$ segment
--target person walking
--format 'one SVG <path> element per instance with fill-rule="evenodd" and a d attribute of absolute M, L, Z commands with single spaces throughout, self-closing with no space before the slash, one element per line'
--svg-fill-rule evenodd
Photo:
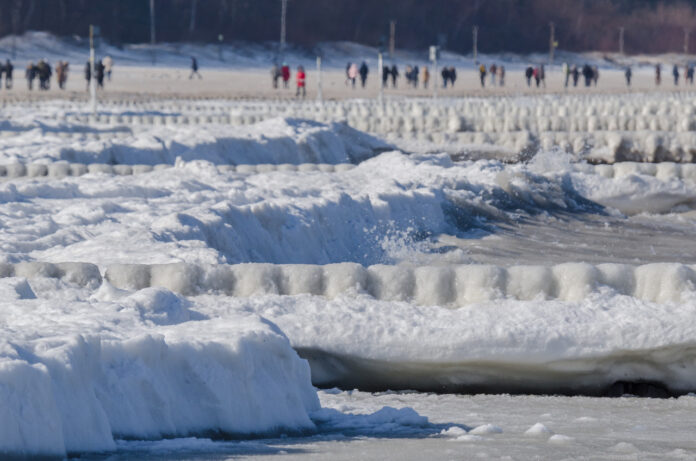
<path fill-rule="evenodd" d="M 494 86 L 496 85 L 497 69 L 497 67 L 495 63 L 494 63 L 489 66 L 489 70 L 491 82 L 491 85 Z"/>
<path fill-rule="evenodd" d="M 598 66 L 593 66 L 592 69 L 592 77 L 595 88 L 596 86 L 597 88 L 599 76 L 599 70 Z"/>
<path fill-rule="evenodd" d="M 195 75 L 200 79 L 202 79 L 202 75 L 198 72 L 199 68 L 197 60 L 194 56 L 191 56 L 191 62 L 190 69 L 191 67 L 191 72 L 189 76 L 189 80 L 191 80 L 194 76 Z"/>
<path fill-rule="evenodd" d="M 417 89 L 418 87 L 420 75 L 420 69 L 418 65 L 415 65 L 413 69 L 412 76 L 412 82 L 414 89 Z"/>
<path fill-rule="evenodd" d="M 675 63 L 673 66 L 672 72 L 674 80 L 674 85 L 677 86 L 678 86 L 679 78 L 680 75 L 678 67 Z"/>
<path fill-rule="evenodd" d="M 590 88 L 594 75 L 593 69 L 587 64 L 588 63 L 584 64 L 582 73 L 585 80 L 585 86 Z"/>
<path fill-rule="evenodd" d="M 661 63 L 660 65 L 659 63 L 655 65 L 655 80 L 656 86 L 659 86 L 661 83 Z"/>
<path fill-rule="evenodd" d="M 449 75 L 449 78 L 451 87 L 454 87 L 455 83 L 457 79 L 457 72 L 455 67 L 454 66 L 450 66 L 448 71 Z"/>
<path fill-rule="evenodd" d="M 430 77 L 430 72 L 428 66 L 425 66 L 423 69 L 422 76 L 423 88 L 427 90 L 428 88 Z"/>
<path fill-rule="evenodd" d="M 538 89 L 540 87 L 541 77 L 541 71 L 539 67 L 538 66 L 534 68 L 533 73 L 534 78 L 536 86 Z"/>
<path fill-rule="evenodd" d="M 450 75 L 449 74 L 449 68 L 444 66 L 441 72 L 441 76 L 443 81 L 443 88 L 447 88 L 448 83 Z"/>
<path fill-rule="evenodd" d="M 13 71 L 14 67 L 10 60 L 8 59 L 7 59 L 4 66 L 5 78 L 5 88 L 7 89 L 11 89 L 13 85 Z"/>
<path fill-rule="evenodd" d="M 541 83 L 544 88 L 546 88 L 545 79 L 545 68 L 544 64 L 541 64 L 539 68 L 539 75 Z"/>
<path fill-rule="evenodd" d="M 572 69 L 573 87 L 577 87 L 580 76 L 580 70 L 578 66 L 573 64 Z"/>
<path fill-rule="evenodd" d="M 688 65 L 687 69 L 686 78 L 689 82 L 690 85 L 693 85 L 694 81 L 694 68 L 692 65 Z"/>
<path fill-rule="evenodd" d="M 390 76 L 391 74 L 392 84 L 393 88 L 397 88 L 397 80 L 399 76 L 399 72 L 397 67 L 396 64 L 393 64 L 391 69 Z"/>
<path fill-rule="evenodd" d="M 369 71 L 369 69 L 365 61 L 363 61 L 359 69 L 359 72 L 361 83 L 362 88 L 365 88 Z"/>
<path fill-rule="evenodd" d="M 625 70 L 625 76 L 627 87 L 630 87 L 631 85 L 632 74 L 632 70 L 630 66 L 627 66 Z"/>
<path fill-rule="evenodd" d="M 391 71 L 389 67 L 385 65 L 382 69 L 382 84 L 383 88 L 387 88 L 389 78 L 391 74 Z"/>
<path fill-rule="evenodd" d="M 276 89 L 278 88 L 278 81 L 281 75 L 280 70 L 277 64 L 274 64 L 271 69 L 272 85 L 273 88 Z"/>
<path fill-rule="evenodd" d="M 306 75 L 303 66 L 299 66 L 296 75 L 296 85 L 297 83 L 296 97 L 302 96 L 303 100 L 306 96 Z"/>
<path fill-rule="evenodd" d="M 531 83 L 534 72 L 534 70 L 532 66 L 528 66 L 525 70 L 525 76 L 527 83 L 528 87 L 531 87 Z"/>
<path fill-rule="evenodd" d="M 102 61 L 103 60 L 98 60 L 95 66 L 95 75 L 97 82 L 97 86 L 98 90 L 99 88 L 103 89 L 104 87 L 105 67 Z"/>
<path fill-rule="evenodd" d="M 347 75 L 348 77 L 348 81 L 349 81 L 352 88 L 355 89 L 356 80 L 359 74 L 358 67 L 356 63 L 351 63 L 348 69 Z"/>
<path fill-rule="evenodd" d="M 108 81 L 111 81 L 111 78 L 113 66 L 113 59 L 108 55 L 103 59 L 103 63 L 105 68 L 105 74 Z"/>
<path fill-rule="evenodd" d="M 290 68 L 287 63 L 283 62 L 281 69 L 281 74 L 283 82 L 283 87 L 288 89 L 289 85 L 290 75 Z"/>
<path fill-rule="evenodd" d="M 33 62 L 29 62 L 25 69 L 25 78 L 27 81 L 27 87 L 30 92 L 33 88 L 33 82 L 36 77 L 36 67 Z"/>
<path fill-rule="evenodd" d="M 498 83 L 500 87 L 504 87 L 505 85 L 505 68 L 503 65 L 499 65 L 501 66 L 498 66 Z"/>
<path fill-rule="evenodd" d="M 562 67 L 564 76 L 565 76 L 564 87 L 567 88 L 569 84 L 570 77 L 570 73 L 571 71 L 569 66 L 567 62 L 564 62 Z"/>
<path fill-rule="evenodd" d="M 482 88 L 485 88 L 485 80 L 487 72 L 486 67 L 483 63 L 479 66 L 479 70 L 480 82 Z"/>

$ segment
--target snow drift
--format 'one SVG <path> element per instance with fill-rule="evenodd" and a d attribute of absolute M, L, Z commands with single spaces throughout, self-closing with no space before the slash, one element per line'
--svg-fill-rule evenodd
<path fill-rule="evenodd" d="M 102 289 L 93 302 L 34 299 L 2 303 L 2 339 L 0 343 L 0 427 L 0 454 L 29 456 L 38 455 L 64 456 L 68 453 L 111 450 L 115 448 L 114 437 L 151 439 L 202 434 L 210 435 L 275 434 L 281 432 L 299 432 L 315 429 L 308 413 L 318 409 L 318 399 L 309 379 L 309 369 L 291 348 L 286 337 L 272 323 L 252 315 L 238 314 L 223 322 L 207 320 L 193 310 L 189 302 L 164 290 L 149 289 L 112 301 L 96 301 L 114 296 Z"/>

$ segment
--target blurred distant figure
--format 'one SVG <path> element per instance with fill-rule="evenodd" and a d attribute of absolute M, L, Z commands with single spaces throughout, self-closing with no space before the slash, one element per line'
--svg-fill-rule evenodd
<path fill-rule="evenodd" d="M 541 64 L 539 68 L 539 75 L 541 83 L 544 88 L 546 88 L 545 79 L 545 68 L 544 64 Z"/>
<path fill-rule="evenodd" d="M 13 69 L 14 69 L 13 65 L 9 59 L 7 59 L 4 66 L 5 80 L 5 88 L 7 89 L 11 89 L 13 85 Z"/>
<path fill-rule="evenodd" d="M 105 75 L 108 81 L 111 81 L 111 78 L 113 66 L 113 60 L 108 54 L 103 60 L 103 62 L 105 70 Z"/>
<path fill-rule="evenodd" d="M 273 88 L 276 89 L 278 88 L 278 81 L 281 76 L 280 68 L 279 68 L 277 64 L 274 64 L 271 69 L 272 85 Z"/>
<path fill-rule="evenodd" d="M 582 73 L 585 80 L 585 86 L 590 88 L 594 75 L 593 69 L 587 64 L 588 63 L 584 64 Z"/>
<path fill-rule="evenodd" d="M 399 72 L 397 67 L 396 64 L 393 64 L 391 70 L 390 74 L 391 76 L 393 89 L 397 87 L 397 80 L 399 76 Z"/>
<path fill-rule="evenodd" d="M 688 80 L 689 84 L 692 85 L 693 85 L 694 81 L 694 68 L 692 65 L 688 65 L 687 67 L 686 76 L 686 80 Z"/>
<path fill-rule="evenodd" d="M 99 88 L 103 89 L 104 88 L 105 66 L 102 60 L 98 60 L 95 66 L 95 77 L 97 81 L 97 87 L 99 90 Z"/>
<path fill-rule="evenodd" d="M 571 73 L 571 71 L 570 67 L 567 62 L 564 62 L 562 67 L 563 73 L 565 77 L 564 86 L 566 88 L 568 87 Z"/>
<path fill-rule="evenodd" d="M 45 59 L 41 59 L 37 66 L 40 88 L 42 90 L 50 90 L 50 78 L 52 74 L 52 70 L 51 67 Z"/>
<path fill-rule="evenodd" d="M 494 63 L 489 66 L 489 70 L 491 82 L 491 85 L 494 86 L 496 85 L 497 69 L 497 67 L 495 63 Z"/>
<path fill-rule="evenodd" d="M 660 64 L 656 64 L 655 67 L 655 80 L 656 86 L 659 86 L 661 83 L 661 66 Z"/>
<path fill-rule="evenodd" d="M 61 89 L 65 89 L 65 85 L 67 80 L 69 66 L 68 62 L 59 61 L 56 66 L 56 76 L 59 88 Z"/>
<path fill-rule="evenodd" d="M 538 89 L 540 87 L 541 77 L 541 71 L 539 67 L 538 66 L 534 68 L 533 73 L 534 78 L 536 86 Z"/>
<path fill-rule="evenodd" d="M 303 100 L 306 96 L 306 75 L 303 66 L 299 66 L 296 76 L 297 86 L 296 97 L 302 96 Z"/>
<path fill-rule="evenodd" d="M 389 67 L 385 65 L 382 70 L 382 85 L 384 89 L 385 87 L 386 89 L 391 72 L 391 71 Z"/>
<path fill-rule="evenodd" d="M 485 80 L 487 72 L 486 68 L 484 64 L 481 64 L 479 67 L 479 74 L 481 86 L 483 89 L 485 86 Z"/>
<path fill-rule="evenodd" d="M 632 74 L 632 70 L 630 66 L 627 66 L 625 70 L 625 77 L 627 86 L 630 87 L 631 85 Z"/>
<path fill-rule="evenodd" d="M 573 87 L 577 87 L 580 76 L 580 70 L 577 65 L 573 65 L 572 68 Z"/>
<path fill-rule="evenodd" d="M 441 72 L 441 76 L 443 81 L 443 88 L 447 88 L 450 76 L 449 73 L 449 68 L 445 67 L 444 66 Z"/>
<path fill-rule="evenodd" d="M 451 86 L 454 87 L 457 77 L 457 73 L 455 68 L 454 66 L 450 66 L 449 69 L 449 77 Z"/>
<path fill-rule="evenodd" d="M 27 81 L 28 90 L 32 91 L 33 87 L 33 82 L 36 77 L 36 67 L 33 62 L 30 62 L 25 69 L 25 78 Z"/>
<path fill-rule="evenodd" d="M 199 68 L 197 60 L 194 56 L 191 56 L 191 72 L 189 76 L 189 80 L 193 78 L 194 74 L 195 75 L 200 79 L 202 79 L 202 75 L 198 72 Z"/>
<path fill-rule="evenodd" d="M 428 89 L 429 82 L 430 78 L 430 72 L 428 66 L 423 67 L 422 77 L 423 87 L 424 89 Z"/>
<path fill-rule="evenodd" d="M 674 80 L 674 85 L 677 86 L 679 81 L 679 77 L 680 75 L 678 67 L 675 63 L 673 66 L 672 72 Z"/>
<path fill-rule="evenodd" d="M 290 77 L 290 68 L 285 61 L 282 65 L 281 70 L 281 74 L 284 88 L 288 88 Z"/>
<path fill-rule="evenodd" d="M 417 89 L 418 87 L 420 75 L 420 70 L 418 65 L 416 65 L 413 70 L 412 75 L 412 83 L 414 88 Z"/>
<path fill-rule="evenodd" d="M 531 81 L 533 76 L 534 70 L 532 66 L 528 66 L 525 70 L 525 76 L 527 83 L 528 87 L 531 87 Z"/>
<path fill-rule="evenodd" d="M 498 80 L 499 86 L 504 87 L 505 85 L 505 68 L 503 65 L 499 65 L 501 66 L 498 66 Z"/>
<path fill-rule="evenodd" d="M 355 89 L 356 80 L 358 76 L 358 67 L 356 63 L 351 63 L 348 68 L 347 75 L 348 80 L 353 89 Z"/>
<path fill-rule="evenodd" d="M 92 77 L 92 69 L 91 62 L 87 60 L 84 70 L 84 75 L 86 82 L 86 86 L 88 92 L 89 90 L 90 84 Z"/>
<path fill-rule="evenodd" d="M 592 69 L 592 77 L 595 88 L 596 87 L 598 83 L 599 75 L 599 71 L 598 66 L 593 66 Z"/>
<path fill-rule="evenodd" d="M 359 69 L 359 72 L 361 83 L 362 88 L 365 88 L 369 71 L 369 69 L 365 61 L 363 61 Z"/>

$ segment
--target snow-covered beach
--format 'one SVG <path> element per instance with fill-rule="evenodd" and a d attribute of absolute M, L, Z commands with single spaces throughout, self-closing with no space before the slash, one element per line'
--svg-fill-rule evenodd
<path fill-rule="evenodd" d="M 406 98 L 395 92 L 381 103 L 369 96 L 324 101 L 196 99 L 185 93 L 139 98 L 116 92 L 103 98 L 95 115 L 83 98 L 55 92 L 36 100 L 20 92 L 5 97 L 0 124 L 0 422 L 0 453 L 9 456 L 217 459 L 228 457 L 385 457 L 448 459 L 467 457 L 642 459 L 660 458 L 693 459 L 696 321 L 696 170 L 693 92 L 624 92 L 608 87 L 604 93 L 531 95 L 511 89 L 494 97 Z M 110 52 L 141 67 L 147 54 Z M 79 56 L 63 43 L 55 56 Z M 184 56 L 168 63 L 183 73 Z"/>

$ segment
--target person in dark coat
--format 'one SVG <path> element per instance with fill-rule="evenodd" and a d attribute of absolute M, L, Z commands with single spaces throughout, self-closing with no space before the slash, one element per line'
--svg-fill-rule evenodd
<path fill-rule="evenodd" d="M 391 74 L 392 84 L 393 88 L 397 88 L 397 80 L 399 76 L 399 72 L 397 67 L 396 64 L 392 65 L 392 66 L 390 74 Z"/>
<path fill-rule="evenodd" d="M 593 79 L 594 77 L 594 73 L 593 69 L 588 65 L 590 64 L 584 64 L 582 73 L 585 80 L 585 85 L 586 87 L 590 87 Z"/>
<path fill-rule="evenodd" d="M 443 82 L 443 88 L 447 88 L 448 83 L 450 79 L 449 67 L 443 67 L 442 72 L 441 70 L 441 75 Z"/>
<path fill-rule="evenodd" d="M 362 88 L 365 88 L 368 74 L 369 73 L 369 69 L 365 61 L 363 61 L 359 69 L 359 72 L 361 83 Z"/>
<path fill-rule="evenodd" d="M 382 84 L 383 88 L 386 88 L 388 83 L 389 78 L 391 74 L 391 69 L 387 66 L 383 66 L 382 73 Z"/>
<path fill-rule="evenodd" d="M 87 61 L 85 67 L 84 74 L 86 82 L 86 88 L 88 92 L 89 90 L 90 84 L 92 77 L 92 69 L 90 61 Z"/>
<path fill-rule="evenodd" d="M 25 78 L 27 81 L 28 90 L 32 91 L 33 87 L 33 82 L 36 77 L 36 67 L 33 62 L 30 62 L 25 69 Z"/>
<path fill-rule="evenodd" d="M 105 71 L 105 67 L 102 61 L 103 60 L 98 60 L 95 66 L 95 75 L 97 82 L 97 88 L 104 88 L 103 83 L 104 83 Z"/>
<path fill-rule="evenodd" d="M 573 65 L 572 70 L 573 86 L 576 87 L 577 87 L 580 76 L 580 70 L 577 65 Z"/>
<path fill-rule="evenodd" d="M 630 66 L 627 66 L 625 70 L 625 77 L 627 86 L 629 87 L 631 86 L 632 70 Z"/>
<path fill-rule="evenodd" d="M 525 79 L 526 77 L 528 87 L 531 87 L 531 83 L 534 72 L 534 70 L 532 66 L 528 66 L 525 71 Z"/>
<path fill-rule="evenodd" d="M 449 69 L 449 75 L 450 83 L 451 87 L 454 87 L 454 85 L 457 79 L 457 74 L 456 69 L 454 66 L 450 66 Z"/>
<path fill-rule="evenodd" d="M 201 75 L 198 71 L 199 68 L 197 60 L 194 56 L 191 56 L 191 72 L 188 79 L 192 79 L 195 74 L 199 79 L 203 79 Z"/>
<path fill-rule="evenodd" d="M 7 89 L 11 89 L 13 85 L 13 69 L 14 69 L 13 65 L 9 59 L 7 59 L 4 66 L 5 78 L 5 88 Z"/>
<path fill-rule="evenodd" d="M 680 73 L 679 74 L 678 66 L 675 64 L 673 67 L 672 72 L 674 80 L 674 85 L 676 86 L 678 85 Z"/>

